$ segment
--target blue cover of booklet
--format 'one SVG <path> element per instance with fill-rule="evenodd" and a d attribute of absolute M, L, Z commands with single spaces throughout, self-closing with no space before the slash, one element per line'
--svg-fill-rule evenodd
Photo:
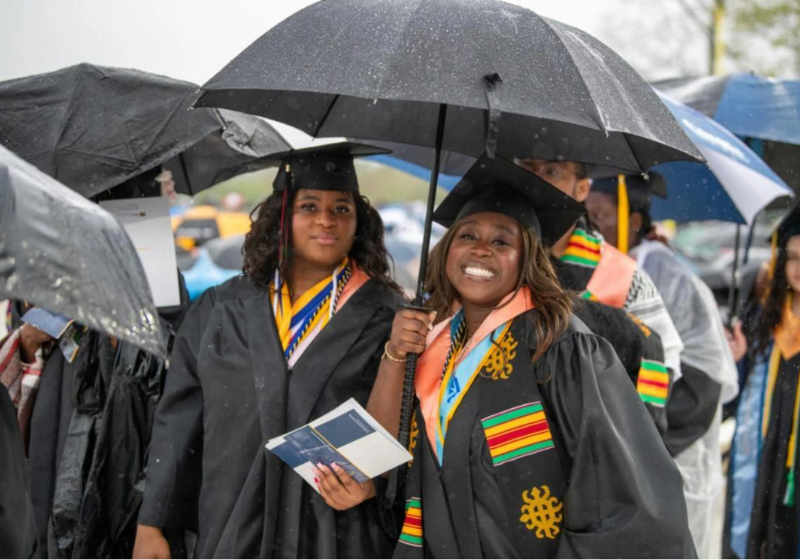
<path fill-rule="evenodd" d="M 333 410 L 311 422 L 286 434 L 273 438 L 266 444 L 266 448 L 280 458 L 318 492 L 314 469 L 318 463 L 330 467 L 335 463 L 357 481 L 363 483 L 411 460 L 409 452 L 352 398 Z"/>
<path fill-rule="evenodd" d="M 307 462 L 313 465 L 320 463 L 329 467 L 334 463 L 342 468 L 351 476 L 360 483 L 366 482 L 369 478 L 349 461 L 338 449 L 361 438 L 374 432 L 373 428 L 361 420 L 355 411 L 349 411 L 344 414 L 318 426 L 314 427 L 307 425 L 286 435 L 284 443 L 270 450 L 277 455 L 293 469 Z"/>
<path fill-rule="evenodd" d="M 60 338 L 66 329 L 72 322 L 72 320 L 60 314 L 38 307 L 34 307 L 23 315 L 22 321 L 29 324 L 56 339 Z"/>

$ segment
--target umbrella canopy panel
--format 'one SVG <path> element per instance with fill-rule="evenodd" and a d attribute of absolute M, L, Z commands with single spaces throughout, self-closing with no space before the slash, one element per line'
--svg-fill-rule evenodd
<path fill-rule="evenodd" d="M 205 84 L 196 106 L 221 107 L 256 114 L 283 122 L 316 136 L 342 136 L 434 146 L 439 104 L 449 105 L 443 149 L 478 156 L 485 151 L 489 114 L 501 113 L 497 151 L 513 157 L 565 158 L 635 170 L 672 160 L 703 159 L 664 106 L 637 73 L 609 48 L 582 31 L 539 16 L 524 8 L 492 0 L 339 0 L 335 2 L 319 2 L 299 12 L 272 28 Z"/>
<path fill-rule="evenodd" d="M 781 80 L 743 73 L 726 76 L 717 76 L 682 78 L 660 81 L 653 84 L 659 90 L 714 119 L 740 137 L 774 141 L 800 145 L 800 80 Z"/>
<path fill-rule="evenodd" d="M 163 167 L 171 171 L 176 184 L 176 191 L 191 195 L 213 186 L 240 173 L 248 162 L 255 158 L 291 149 L 289 144 L 271 125 L 261 118 L 233 111 L 219 110 L 218 114 L 225 129 L 209 134 L 177 156 L 163 163 Z M 204 108 L 197 112 L 206 112 Z"/>
<path fill-rule="evenodd" d="M 86 197 L 92 197 L 165 162 L 173 173 L 178 191 L 192 194 L 216 184 L 220 169 L 234 168 L 247 160 L 289 146 L 267 122 L 249 115 L 190 109 L 199 87 L 194 84 L 139 71 L 81 64 L 54 72 L 0 83 L 0 143 L 51 176 Z"/>
<path fill-rule="evenodd" d="M 668 187 L 667 200 L 654 198 L 652 212 L 656 219 L 674 219 L 683 222 L 697 220 L 720 220 L 750 224 L 762 209 L 779 197 L 791 197 L 793 193 L 789 186 L 770 169 L 758 155 L 722 125 L 698 112 L 661 94 L 662 98 L 709 163 L 673 162 L 655 167 L 652 171 L 663 175 Z"/>
<path fill-rule="evenodd" d="M 166 357 L 166 351 L 157 314 L 140 261 L 132 244 L 121 225 L 109 214 L 96 205 L 75 193 L 0 146 L 0 298 L 24 300 L 62 314 L 83 325 L 130 342 L 161 357 Z"/>

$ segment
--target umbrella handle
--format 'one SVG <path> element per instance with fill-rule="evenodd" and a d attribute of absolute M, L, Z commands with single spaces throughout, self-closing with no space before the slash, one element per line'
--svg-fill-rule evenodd
<path fill-rule="evenodd" d="M 405 372 L 403 385 L 402 396 L 400 423 L 398 435 L 398 440 L 403 447 L 407 449 L 409 444 L 410 437 L 411 420 L 414 406 L 415 396 L 415 390 L 414 385 L 418 354 L 409 352 L 406 356 Z M 432 309 L 417 305 L 406 305 L 402 308 L 418 311 L 425 313 L 430 313 Z"/>
<path fill-rule="evenodd" d="M 399 443 L 407 450 L 409 446 L 411 421 L 414 403 L 414 388 L 415 374 L 418 356 L 416 353 L 410 353 L 406 355 L 406 362 L 402 396 L 400 423 L 398 438 Z"/>

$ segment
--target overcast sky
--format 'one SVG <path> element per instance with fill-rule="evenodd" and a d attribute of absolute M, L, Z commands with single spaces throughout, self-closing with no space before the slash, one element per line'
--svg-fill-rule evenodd
<path fill-rule="evenodd" d="M 0 80 L 50 71 L 81 62 L 142 69 L 201 84 L 268 29 L 294 12 L 310 4 L 313 0 L 1 0 L 0 5 Z M 511 0 L 537 12 L 588 31 L 618 50 L 637 67 L 644 65 L 634 56 L 643 42 L 666 41 L 670 38 L 656 39 L 646 33 L 647 27 L 661 19 L 653 7 L 675 1 L 657 2 L 650 0 Z M 632 24 L 643 29 L 642 40 L 630 40 Z M 629 38 L 619 45 L 621 37 Z"/>
<path fill-rule="evenodd" d="M 0 80 L 47 72 L 82 62 L 111 66 L 134 68 L 202 84 L 265 31 L 315 0 L 0 0 Z M 544 15 L 578 27 L 598 37 L 616 50 L 649 79 L 702 72 L 708 62 L 703 40 L 680 12 L 677 0 L 510 0 Z"/>

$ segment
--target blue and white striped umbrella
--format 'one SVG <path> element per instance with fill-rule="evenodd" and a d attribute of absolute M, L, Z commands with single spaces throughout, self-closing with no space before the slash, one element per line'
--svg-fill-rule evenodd
<path fill-rule="evenodd" d="M 793 196 L 793 192 L 756 153 L 725 127 L 695 110 L 674 100 L 659 92 L 660 97 L 707 160 L 707 164 L 680 162 L 669 163 L 656 166 L 651 170 L 665 176 L 668 192 L 667 199 L 654 198 L 651 212 L 655 219 L 673 219 L 680 222 L 703 220 L 720 220 L 743 224 L 751 224 L 760 211 L 770 203 L 780 197 Z"/>

